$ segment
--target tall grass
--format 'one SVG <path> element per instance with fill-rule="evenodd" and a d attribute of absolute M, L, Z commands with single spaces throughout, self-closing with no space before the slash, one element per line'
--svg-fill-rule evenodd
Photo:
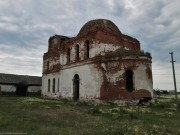
<path fill-rule="evenodd" d="M 32 135 L 50 135 L 48 134 L 57 135 L 98 135 L 134 135 L 155 134 L 162 135 L 171 134 L 176 135 L 180 134 L 180 125 L 179 121 L 180 117 L 180 111 L 174 103 L 173 97 L 169 96 L 161 96 L 157 98 L 157 102 L 151 106 L 128 106 L 106 105 L 96 105 L 90 104 L 83 102 L 76 102 L 64 100 L 54 100 L 44 99 L 36 97 L 0 97 L 0 133 L 10 132 L 15 133 L 26 133 Z"/>

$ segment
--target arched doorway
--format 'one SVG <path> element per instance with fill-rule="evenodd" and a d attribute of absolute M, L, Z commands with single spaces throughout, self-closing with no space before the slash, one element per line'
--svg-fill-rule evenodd
<path fill-rule="evenodd" d="M 27 86 L 26 82 L 22 82 L 18 83 L 18 84 L 16 88 L 16 92 L 17 96 L 27 96 Z"/>
<path fill-rule="evenodd" d="M 127 70 L 126 73 L 126 87 L 127 91 L 132 92 L 134 89 L 133 78 L 133 74 L 132 70 Z"/>
<path fill-rule="evenodd" d="M 75 101 L 79 99 L 79 81 L 80 83 L 79 75 L 77 74 L 75 74 L 73 80 L 73 98 Z"/>

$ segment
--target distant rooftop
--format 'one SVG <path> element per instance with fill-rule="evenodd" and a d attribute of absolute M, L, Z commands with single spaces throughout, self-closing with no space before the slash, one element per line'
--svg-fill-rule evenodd
<path fill-rule="evenodd" d="M 0 84 L 17 84 L 22 82 L 27 84 L 28 85 L 42 85 L 42 77 L 38 76 L 32 76 L 24 75 L 20 75 L 10 74 L 0 73 Z"/>

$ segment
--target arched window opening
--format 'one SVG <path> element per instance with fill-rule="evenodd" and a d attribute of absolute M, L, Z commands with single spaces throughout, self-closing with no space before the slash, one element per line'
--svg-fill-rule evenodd
<path fill-rule="evenodd" d="M 49 70 L 49 60 L 47 63 L 47 70 Z"/>
<path fill-rule="evenodd" d="M 133 74 L 132 70 L 127 70 L 126 73 L 126 87 L 127 91 L 132 92 L 134 89 L 133 78 Z"/>
<path fill-rule="evenodd" d="M 70 63 L 70 48 L 68 48 L 67 53 L 67 63 Z"/>
<path fill-rule="evenodd" d="M 58 93 L 59 91 L 59 77 L 58 79 Z"/>
<path fill-rule="evenodd" d="M 79 75 L 77 74 L 75 74 L 73 80 L 73 98 L 74 100 L 78 100 L 79 98 L 79 86 L 80 82 Z"/>
<path fill-rule="evenodd" d="M 79 57 L 79 45 L 76 45 L 75 49 L 76 53 L 75 58 L 76 56 L 76 60 L 77 60 L 81 59 Z"/>
<path fill-rule="evenodd" d="M 86 58 L 84 59 L 89 58 L 89 42 L 88 39 L 85 43 L 84 48 L 85 46 L 84 58 Z"/>
<path fill-rule="evenodd" d="M 50 79 L 48 79 L 48 92 L 50 92 Z"/>
<path fill-rule="evenodd" d="M 53 78 L 53 94 L 55 91 L 55 78 Z"/>

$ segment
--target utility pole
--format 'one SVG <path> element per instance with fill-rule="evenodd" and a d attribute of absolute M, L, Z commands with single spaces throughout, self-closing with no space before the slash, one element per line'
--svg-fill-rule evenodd
<path fill-rule="evenodd" d="M 174 62 L 177 62 L 175 61 L 174 61 L 173 56 L 173 52 L 168 53 L 171 54 L 171 61 L 170 61 L 172 64 L 173 75 L 174 81 L 175 95 L 175 100 L 176 104 L 178 104 L 177 97 L 177 93 L 176 82 L 175 71 L 174 66 Z"/>

